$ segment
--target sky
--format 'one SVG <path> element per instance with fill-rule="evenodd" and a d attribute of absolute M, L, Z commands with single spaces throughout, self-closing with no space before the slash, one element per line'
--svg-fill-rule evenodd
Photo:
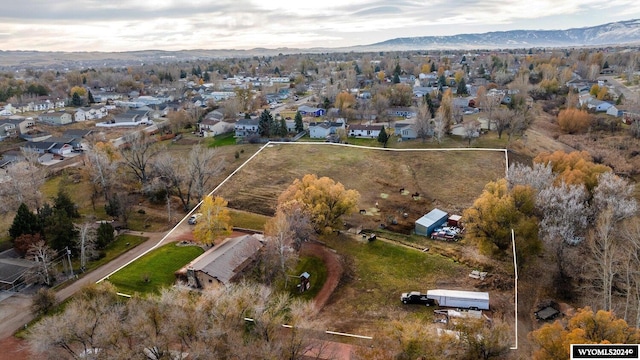
<path fill-rule="evenodd" d="M 222 49 L 342 47 L 371 44 L 399 37 L 450 35 L 524 29 L 537 30 L 556 30 L 599 25 L 610 22 L 640 18 L 640 0 L 392 0 L 152 0 L 4 0 L 0 12 L 0 50 L 77 51 L 103 51 Z"/>

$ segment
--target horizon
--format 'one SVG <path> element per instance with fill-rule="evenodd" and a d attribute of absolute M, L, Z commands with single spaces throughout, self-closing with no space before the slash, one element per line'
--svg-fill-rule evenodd
<path fill-rule="evenodd" d="M 469 0 L 448 2 L 437 1 L 427 6 L 413 0 L 402 0 L 393 2 L 356 0 L 343 1 L 333 0 L 320 4 L 294 4 L 287 0 L 276 0 L 264 3 L 253 0 L 220 0 L 215 5 L 197 0 L 191 0 L 183 3 L 172 0 L 159 0 L 152 5 L 116 0 L 106 3 L 95 0 L 85 0 L 83 7 L 69 0 L 42 3 L 38 0 L 25 0 L 26 2 L 7 4 L 0 15 L 0 37 L 3 51 L 82 52 L 177 51 L 192 50 L 242 50 L 287 48 L 291 49 L 342 48 L 373 44 L 393 39 L 429 36 L 448 36 L 517 30 L 563 30 L 596 26 L 613 22 L 640 19 L 640 3 L 628 0 L 616 0 L 605 3 L 593 0 L 556 2 L 545 0 L 533 3 L 517 0 L 487 4 L 477 0 Z"/>

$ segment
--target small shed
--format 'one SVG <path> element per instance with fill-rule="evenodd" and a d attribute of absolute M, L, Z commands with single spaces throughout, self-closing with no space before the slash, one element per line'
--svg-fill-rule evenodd
<path fill-rule="evenodd" d="M 455 227 L 461 227 L 461 220 L 462 216 L 460 215 L 450 215 L 447 221 L 448 226 Z"/>
<path fill-rule="evenodd" d="M 437 228 L 446 222 L 448 218 L 448 213 L 436 208 L 431 211 L 427 214 L 416 220 L 415 225 L 415 233 L 419 235 L 428 236 Z"/>

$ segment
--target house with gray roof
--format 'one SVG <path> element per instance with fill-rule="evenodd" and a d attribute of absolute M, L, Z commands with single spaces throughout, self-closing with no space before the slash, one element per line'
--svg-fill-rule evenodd
<path fill-rule="evenodd" d="M 265 242 L 263 235 L 259 234 L 254 234 L 225 239 L 223 243 L 208 250 L 175 274 L 179 280 L 186 281 L 189 286 L 196 288 L 206 288 L 229 284 L 254 260 L 257 253 L 263 246 Z"/>

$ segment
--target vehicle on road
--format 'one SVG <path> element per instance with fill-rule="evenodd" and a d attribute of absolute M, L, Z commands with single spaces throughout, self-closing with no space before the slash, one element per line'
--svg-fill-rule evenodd
<path fill-rule="evenodd" d="M 191 215 L 188 220 L 188 224 L 193 225 L 195 225 L 196 224 L 198 220 L 202 215 L 201 213 L 198 213 Z"/>
<path fill-rule="evenodd" d="M 420 293 L 422 292 L 413 291 L 411 292 L 401 294 L 401 300 L 403 304 L 424 304 L 427 306 L 431 306 L 435 305 L 435 301 L 433 299 L 429 299 L 426 294 Z"/>

